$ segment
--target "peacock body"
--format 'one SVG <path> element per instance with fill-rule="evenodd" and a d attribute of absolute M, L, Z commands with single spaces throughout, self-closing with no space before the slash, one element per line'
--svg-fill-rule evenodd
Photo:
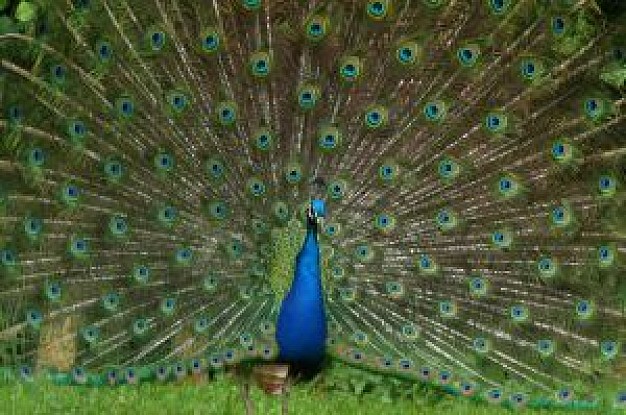
<path fill-rule="evenodd" d="M 250 0 L 197 1 L 189 0 L 0 0 L 0 133 L 0 363 L 27 378 L 40 369 L 68 373 L 73 384 L 101 378 L 132 382 L 143 376 L 167 379 L 252 359 L 318 362 L 328 355 L 352 365 L 429 382 L 454 393 L 515 405 L 604 403 L 625 406 L 626 277 L 625 140 L 626 19 L 619 5 L 589 0 L 318 0 L 312 1 Z M 326 219 L 312 224 L 310 208 Z"/>
<path fill-rule="evenodd" d="M 314 373 L 318 369 L 324 358 L 327 335 L 326 318 L 324 307 L 317 229 L 317 214 L 323 214 L 323 204 L 318 201 L 313 201 L 311 209 L 311 213 L 307 215 L 307 231 L 303 246 L 296 259 L 295 274 L 289 293 L 285 296 L 277 320 L 276 337 L 280 360 L 310 367 Z"/>

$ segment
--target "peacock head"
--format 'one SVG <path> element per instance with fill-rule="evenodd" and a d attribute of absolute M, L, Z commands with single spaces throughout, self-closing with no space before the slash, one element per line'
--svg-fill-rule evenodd
<path fill-rule="evenodd" d="M 324 201 L 319 199 L 313 199 L 310 204 L 307 210 L 307 227 L 310 229 L 317 229 L 318 224 L 322 221 L 326 214 L 325 205 Z"/>

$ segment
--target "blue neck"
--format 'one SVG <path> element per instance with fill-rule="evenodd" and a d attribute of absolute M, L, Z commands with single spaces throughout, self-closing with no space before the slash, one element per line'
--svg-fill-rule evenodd
<path fill-rule="evenodd" d="M 276 339 L 280 350 L 279 357 L 282 361 L 295 362 L 316 363 L 323 359 L 327 334 L 321 278 L 320 258 L 316 225 L 309 224 L 302 248 L 296 259 L 295 274 L 289 291 L 282 303 L 278 318 L 276 335 Z"/>
<path fill-rule="evenodd" d="M 305 295 L 308 297 L 321 297 L 322 288 L 321 281 L 321 269 L 319 261 L 319 248 L 317 238 L 317 232 L 315 228 L 308 228 L 303 246 L 296 259 L 296 271 L 290 288 L 289 295 Z"/>

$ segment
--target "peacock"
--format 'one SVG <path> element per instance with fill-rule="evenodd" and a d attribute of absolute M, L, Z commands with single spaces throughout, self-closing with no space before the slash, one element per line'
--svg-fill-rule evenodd
<path fill-rule="evenodd" d="M 392 378 L 412 379 L 456 395 L 508 406 L 626 407 L 626 11 L 618 0 L 0 0 L 0 366 L 26 381 L 43 372 L 74 385 L 135 383 L 149 379 L 163 381 L 216 372 L 248 363 L 277 364 L 322 376 L 329 361 Z"/>

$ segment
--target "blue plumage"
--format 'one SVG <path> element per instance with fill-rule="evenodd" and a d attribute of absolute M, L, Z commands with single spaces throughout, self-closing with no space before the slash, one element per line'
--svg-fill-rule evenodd
<path fill-rule="evenodd" d="M 279 360 L 298 364 L 315 365 L 320 363 L 324 357 L 327 332 L 322 288 L 319 245 L 317 237 L 317 226 L 315 216 L 323 211 L 323 203 L 321 212 L 320 205 L 317 200 L 310 212 L 305 240 L 296 260 L 295 274 L 289 291 L 282 302 L 277 324 L 276 339 L 279 346 Z"/>

